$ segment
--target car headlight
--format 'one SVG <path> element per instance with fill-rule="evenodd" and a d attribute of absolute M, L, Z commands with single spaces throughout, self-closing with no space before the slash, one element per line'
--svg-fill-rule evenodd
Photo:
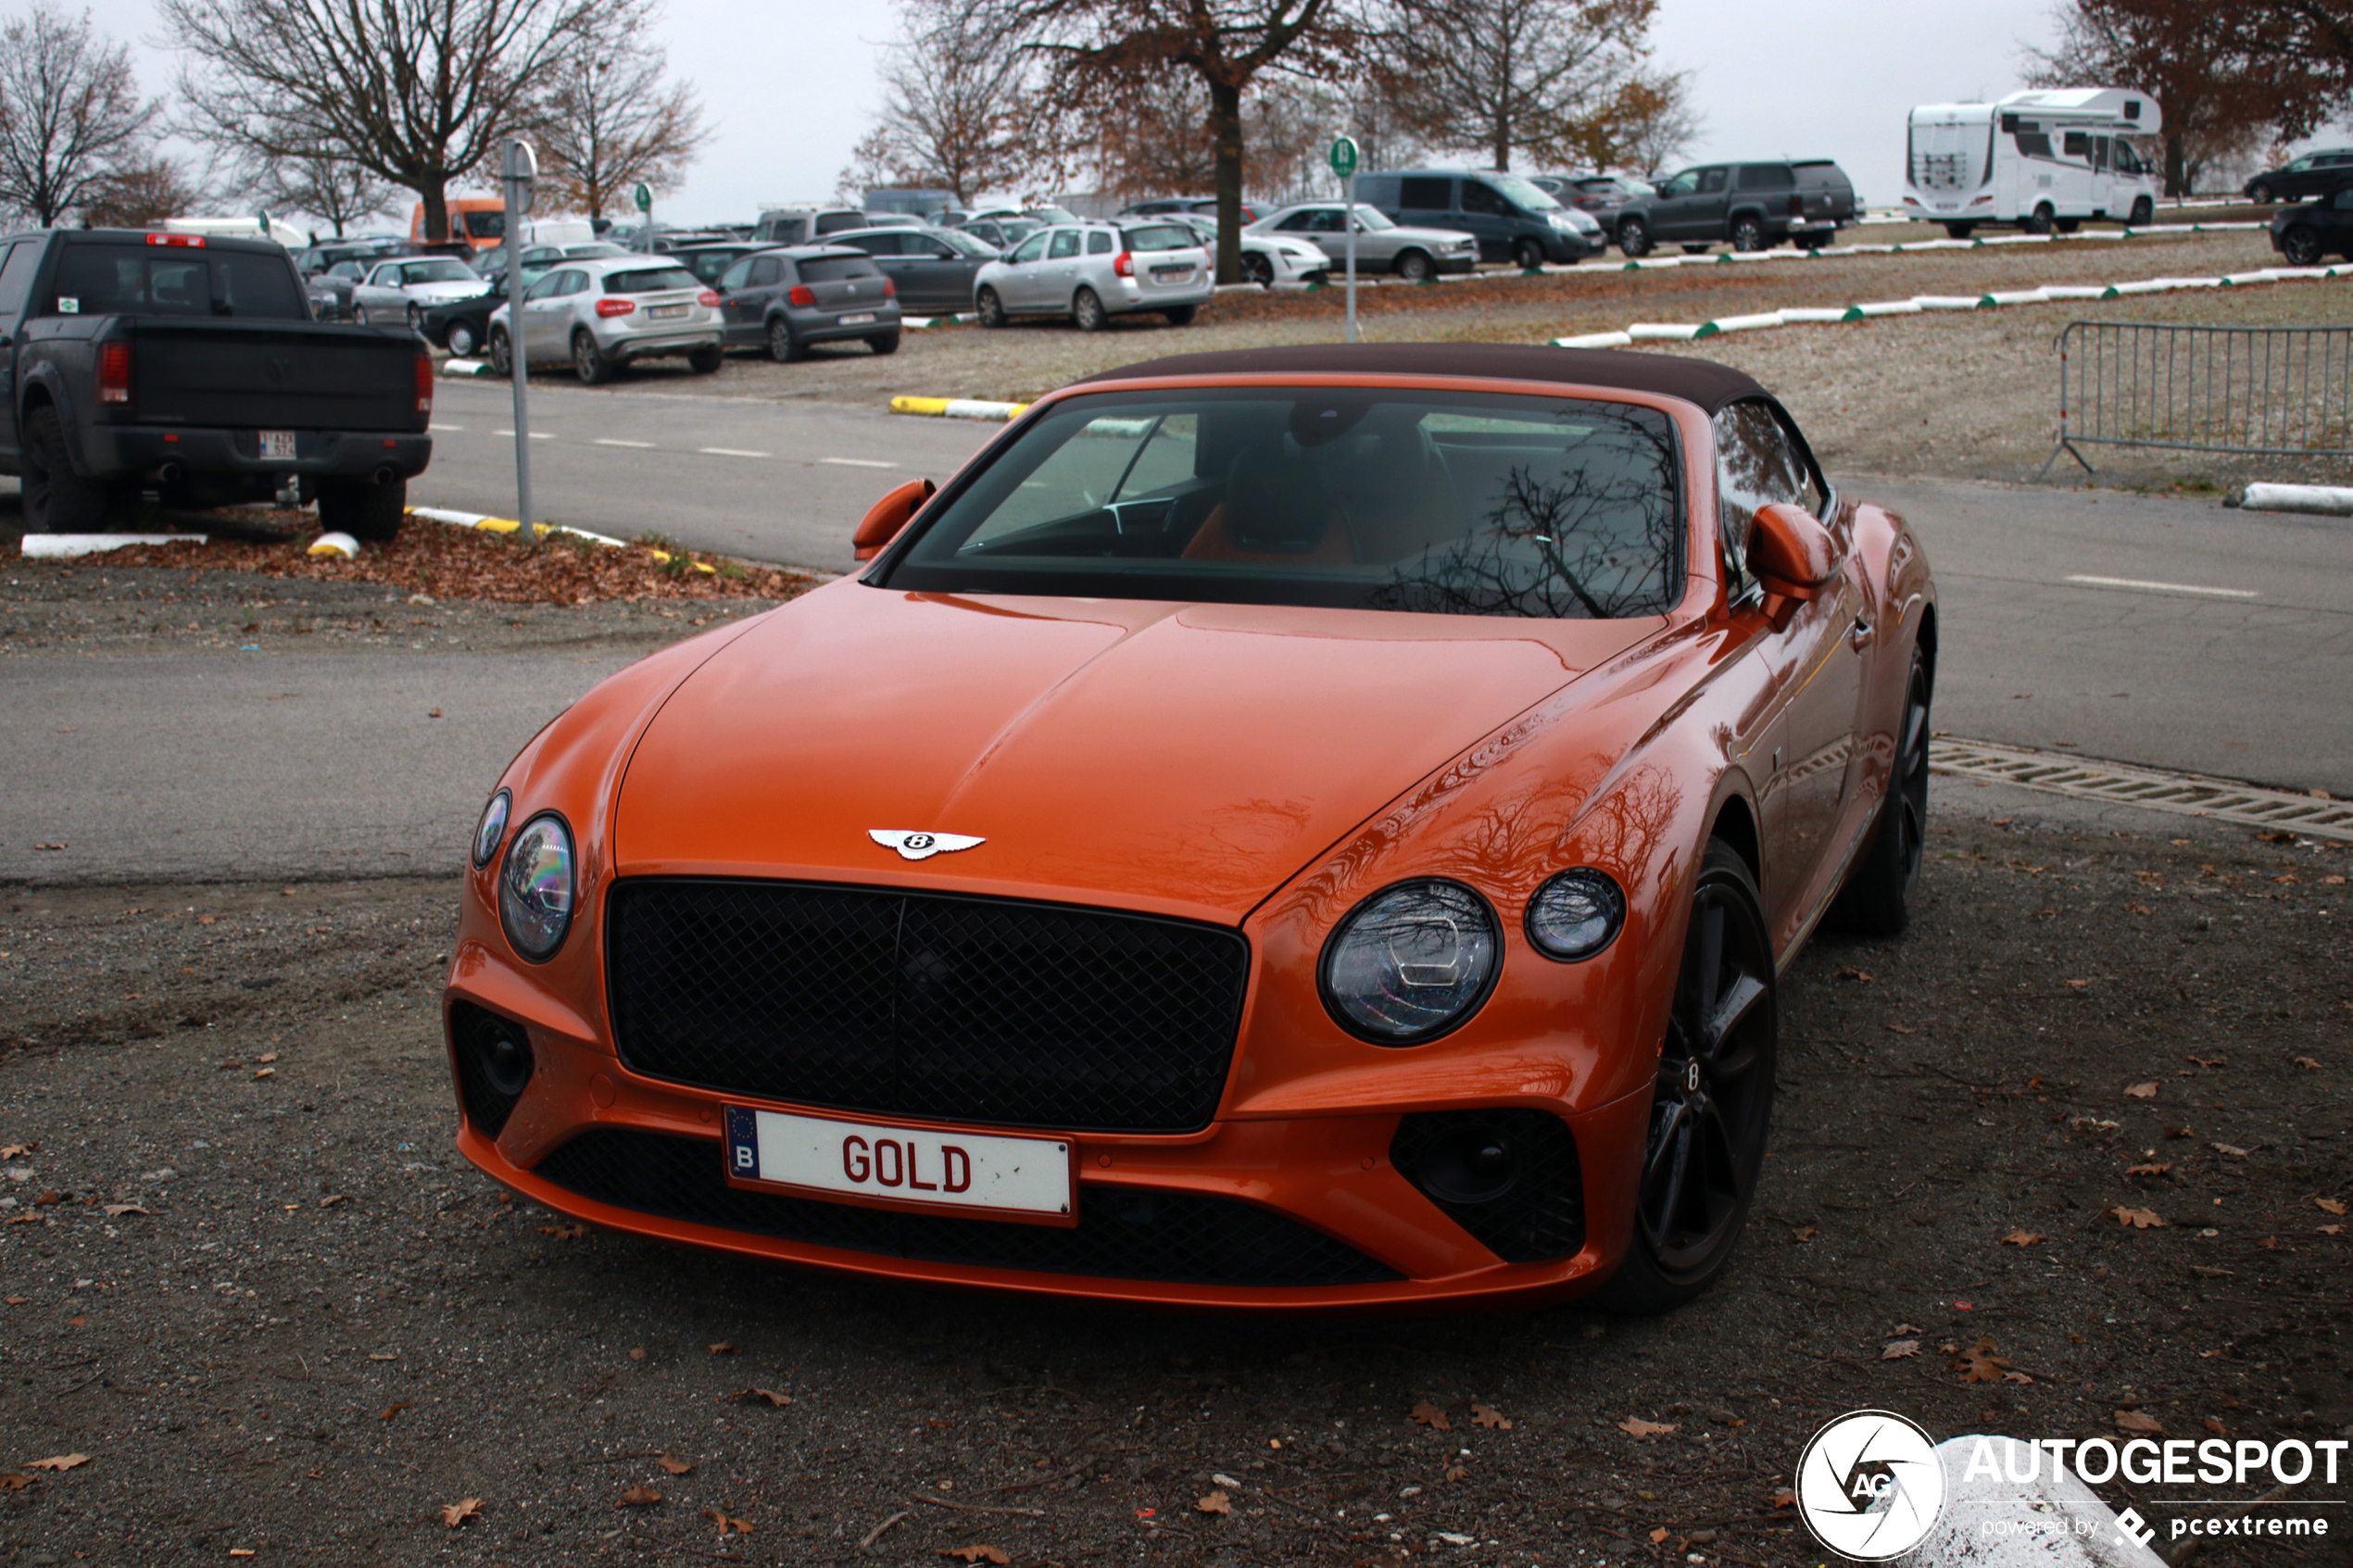
<path fill-rule="evenodd" d="M 496 792 L 486 807 L 474 836 L 472 857 L 474 868 L 487 867 L 503 840 L 511 808 L 511 797 L 509 791 L 502 788 Z"/>
<path fill-rule="evenodd" d="M 1407 1045 L 1432 1038 L 1466 1021 L 1489 994 L 1499 969 L 1499 925 L 1486 899 L 1461 884 L 1431 878 L 1398 884 L 1364 900 L 1340 922 L 1327 943 L 1320 968 L 1324 1000 L 1337 1022 L 1354 1035 L 1381 1045 Z"/>
<path fill-rule="evenodd" d="M 498 905 L 503 928 L 515 951 L 530 961 L 545 961 L 560 947 L 572 920 L 577 894 L 573 841 L 563 820 L 551 812 L 534 817 L 516 834 L 508 851 L 498 882 Z"/>
<path fill-rule="evenodd" d="M 1607 947 L 1624 923 L 1625 899 L 1617 883 L 1604 872 L 1590 868 L 1576 868 L 1557 874 L 1543 884 L 1530 899 L 1526 913 L 1526 931 L 1531 945 L 1547 957 L 1563 961 L 1577 961 L 1591 958 Z"/>

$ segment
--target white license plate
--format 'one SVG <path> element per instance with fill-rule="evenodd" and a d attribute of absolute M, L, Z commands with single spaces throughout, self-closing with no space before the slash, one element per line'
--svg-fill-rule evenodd
<path fill-rule="evenodd" d="M 648 313 L 650 320 L 672 320 L 684 318 L 688 314 L 689 307 L 684 304 L 651 307 Z"/>
<path fill-rule="evenodd" d="M 292 432 L 262 431 L 258 433 L 259 456 L 262 460 L 295 460 L 297 457 L 296 433 Z"/>
<path fill-rule="evenodd" d="M 1075 1158 L 1068 1139 L 951 1133 L 729 1106 L 724 1115 L 726 1175 L 729 1183 L 879 1206 L 957 1211 L 998 1219 L 1065 1225 L 1076 1224 Z"/>
<path fill-rule="evenodd" d="M 1174 283 L 1192 281 L 1194 270 L 1189 267 L 1179 268 L 1157 268 L 1153 270 L 1152 276 L 1156 282 Z"/>
<path fill-rule="evenodd" d="M 860 312 L 841 315 L 837 320 L 843 324 L 866 324 L 875 322 L 877 319 L 876 312 Z"/>

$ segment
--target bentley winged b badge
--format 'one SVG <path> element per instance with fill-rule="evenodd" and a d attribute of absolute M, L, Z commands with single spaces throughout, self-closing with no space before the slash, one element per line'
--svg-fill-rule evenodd
<path fill-rule="evenodd" d="M 896 850 L 906 860 L 922 860 L 938 853 L 959 851 L 973 847 L 985 842 L 984 837 L 943 833 L 880 829 L 869 831 L 869 835 L 875 843 Z"/>

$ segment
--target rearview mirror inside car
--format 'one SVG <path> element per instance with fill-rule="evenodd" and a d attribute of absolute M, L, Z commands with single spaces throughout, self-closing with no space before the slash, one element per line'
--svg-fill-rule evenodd
<path fill-rule="evenodd" d="M 1769 503 L 1755 510 L 1748 548 L 1748 564 L 1766 593 L 1766 612 L 1778 623 L 1783 622 L 1797 602 L 1811 600 L 1836 577 L 1839 562 L 1835 541 L 1818 520 L 1799 507 L 1786 503 Z"/>
<path fill-rule="evenodd" d="M 910 481 L 889 491 L 870 508 L 853 536 L 855 558 L 865 562 L 878 554 L 937 488 L 928 478 Z"/>

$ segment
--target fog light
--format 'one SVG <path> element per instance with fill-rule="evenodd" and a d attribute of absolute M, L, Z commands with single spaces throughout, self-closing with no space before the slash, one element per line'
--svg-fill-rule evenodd
<path fill-rule="evenodd" d="M 1509 1263 L 1571 1258 L 1584 1246 L 1581 1173 L 1573 1135 L 1559 1116 L 1526 1107 L 1411 1113 L 1402 1117 L 1390 1147 L 1390 1161 L 1402 1175 L 1472 1237 Z"/>

